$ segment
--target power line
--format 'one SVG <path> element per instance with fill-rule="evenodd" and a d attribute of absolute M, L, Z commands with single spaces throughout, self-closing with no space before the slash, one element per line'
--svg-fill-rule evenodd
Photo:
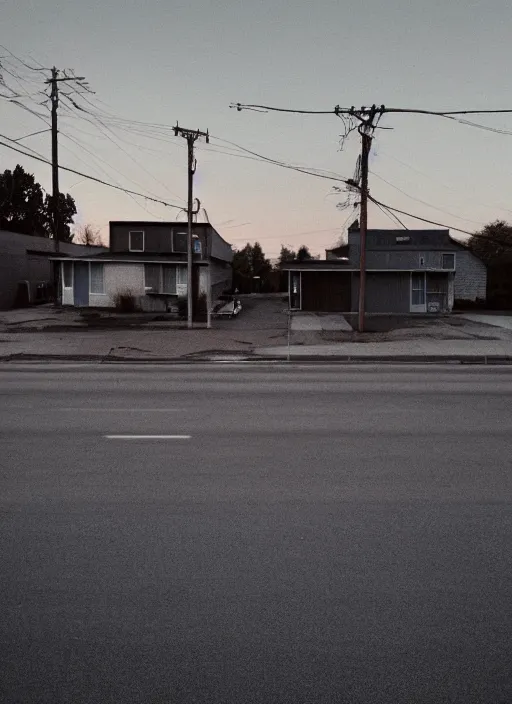
<path fill-rule="evenodd" d="M 408 216 L 426 223 L 438 226 L 443 228 L 452 230 L 466 234 L 471 236 L 475 235 L 475 233 L 455 227 L 434 221 L 424 218 L 385 204 L 379 201 L 371 196 L 368 196 L 370 201 L 389 210 L 403 215 Z"/>
<path fill-rule="evenodd" d="M 401 193 L 407 197 L 421 204 L 439 211 L 444 213 L 450 216 L 478 225 L 483 225 L 484 223 L 462 217 L 440 208 L 420 199 L 413 196 L 408 193 L 375 172 L 371 171 L 370 173 L 374 176 L 388 185 Z"/>
<path fill-rule="evenodd" d="M 369 200 L 375 204 L 383 207 L 390 211 L 411 217 L 414 219 L 450 230 L 454 230 L 454 231 L 469 235 L 473 238 L 482 239 L 486 241 L 492 242 L 504 247 L 510 248 L 510 243 L 499 239 L 495 237 L 486 235 L 478 232 L 472 232 L 434 221 L 418 216 L 382 203 L 371 196 L 369 196 Z"/>
<path fill-rule="evenodd" d="M 20 63 L 24 66 L 32 71 L 48 71 L 52 70 L 41 66 L 40 68 L 31 66 L 17 56 L 5 46 L 0 44 L 0 48 L 7 52 Z"/>
<path fill-rule="evenodd" d="M 380 210 L 393 222 L 394 221 L 398 222 L 401 225 L 403 229 L 408 230 L 408 229 L 402 221 L 390 210 L 389 209 L 382 206 L 378 203 L 375 203 Z"/>
<path fill-rule="evenodd" d="M 68 167 L 63 166 L 59 164 L 59 169 L 82 177 L 128 194 L 138 196 L 150 201 L 172 208 L 181 209 L 181 206 L 174 204 L 137 192 L 125 188 L 111 183 Z M 17 152 L 25 156 L 36 160 L 46 164 L 51 165 L 51 161 L 41 156 L 36 156 L 25 152 L 10 145 L 0 141 L 0 145 Z M 11 139 L 1 134 L 0 137 L 7 139 Z"/>
<path fill-rule="evenodd" d="M 297 114 L 328 115 L 333 114 L 337 116 L 342 115 L 364 116 L 371 114 L 372 107 L 362 107 L 358 109 L 352 106 L 351 108 L 340 108 L 339 104 L 330 110 L 291 109 L 265 105 L 235 103 L 231 103 L 229 108 L 234 108 L 240 111 L 248 109 L 255 109 L 269 111 Z M 463 115 L 504 114 L 512 114 L 512 109 L 457 110 L 447 111 L 441 111 L 411 108 L 389 108 L 383 105 L 375 109 L 382 115 L 388 113 L 401 114 L 422 114 L 449 118 Z"/>

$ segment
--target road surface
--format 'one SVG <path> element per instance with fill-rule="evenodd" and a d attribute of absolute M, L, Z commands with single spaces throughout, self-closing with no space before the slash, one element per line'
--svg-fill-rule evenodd
<path fill-rule="evenodd" d="M 262 366 L 5 366 L 0 369 L 0 442 L 1 446 L 0 697 L 1 704 L 130 704 L 134 703 L 223 704 L 439 704 L 503 704 L 512 701 L 512 368 L 432 367 Z"/>

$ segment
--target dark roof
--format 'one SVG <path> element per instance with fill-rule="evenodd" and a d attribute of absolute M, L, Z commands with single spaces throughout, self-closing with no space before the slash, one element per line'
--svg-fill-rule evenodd
<path fill-rule="evenodd" d="M 162 226 L 160 227 L 178 226 L 186 228 L 187 226 L 187 222 L 181 221 L 151 221 L 143 220 L 145 221 L 131 220 L 123 220 L 119 221 L 109 221 L 109 225 L 116 225 L 153 226 Z M 213 229 L 215 229 L 211 223 L 202 223 L 194 222 L 192 227 L 210 227 Z"/>
<path fill-rule="evenodd" d="M 351 263 L 348 259 L 320 260 L 293 261 L 286 261 L 281 264 L 281 270 L 318 269 L 348 269 L 351 267 Z"/>
<path fill-rule="evenodd" d="M 375 228 L 377 229 L 367 228 L 367 234 L 398 236 L 409 236 L 411 237 L 425 235 L 438 235 L 449 236 L 449 229 L 395 229 Z"/>
<path fill-rule="evenodd" d="M 282 263 L 281 269 L 287 271 L 336 271 L 353 272 L 358 273 L 360 270 L 358 266 L 348 260 L 308 260 L 300 262 L 296 260 Z M 407 268 L 398 268 L 366 267 L 367 273 L 400 273 L 416 271 L 435 273 L 444 273 L 449 274 L 454 272 L 450 269 L 435 268 L 415 267 L 412 266 Z"/>

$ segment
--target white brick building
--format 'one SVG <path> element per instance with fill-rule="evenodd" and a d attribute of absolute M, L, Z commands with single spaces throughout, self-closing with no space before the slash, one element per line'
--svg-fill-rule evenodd
<path fill-rule="evenodd" d="M 454 296 L 455 300 L 469 300 L 473 301 L 486 299 L 487 275 L 487 266 L 467 249 L 461 246 L 460 250 L 456 252 L 456 256 L 454 282 Z"/>

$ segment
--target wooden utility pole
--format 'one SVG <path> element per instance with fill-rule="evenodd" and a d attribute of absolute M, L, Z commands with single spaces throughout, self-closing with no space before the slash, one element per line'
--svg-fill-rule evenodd
<path fill-rule="evenodd" d="M 194 156 L 194 144 L 200 137 L 204 137 L 207 143 L 209 143 L 209 135 L 208 131 L 204 132 L 182 128 L 177 123 L 174 129 L 175 135 L 184 137 L 187 141 L 188 163 L 188 201 L 187 210 L 188 218 L 187 241 L 187 326 L 189 329 L 193 327 L 193 270 L 192 225 L 194 212 L 193 205 L 193 180 L 196 169 L 196 164 Z"/>
<path fill-rule="evenodd" d="M 59 183 L 58 160 L 58 135 L 57 122 L 58 96 L 58 82 L 57 84 L 58 70 L 54 67 L 52 68 L 51 89 L 51 119 L 52 141 L 52 215 L 53 231 L 55 251 L 59 253 Z"/>
<path fill-rule="evenodd" d="M 51 92 L 50 96 L 51 104 L 51 122 L 52 144 L 52 225 L 55 251 L 59 253 L 60 245 L 60 218 L 59 207 L 60 203 L 58 150 L 58 114 L 59 94 L 58 83 L 62 81 L 73 81 L 80 82 L 86 79 L 83 77 L 70 76 L 66 75 L 59 77 L 59 71 L 55 66 L 51 70 L 52 77 L 45 82 L 51 85 Z"/>
<path fill-rule="evenodd" d="M 366 242 L 368 218 L 368 181 L 369 159 L 370 154 L 374 128 L 373 121 L 377 113 L 377 109 L 375 105 L 370 110 L 367 117 L 358 128 L 362 139 L 361 154 L 360 218 L 360 264 L 359 287 L 358 326 L 359 332 L 363 332 L 365 327 L 365 308 L 366 286 Z"/>

